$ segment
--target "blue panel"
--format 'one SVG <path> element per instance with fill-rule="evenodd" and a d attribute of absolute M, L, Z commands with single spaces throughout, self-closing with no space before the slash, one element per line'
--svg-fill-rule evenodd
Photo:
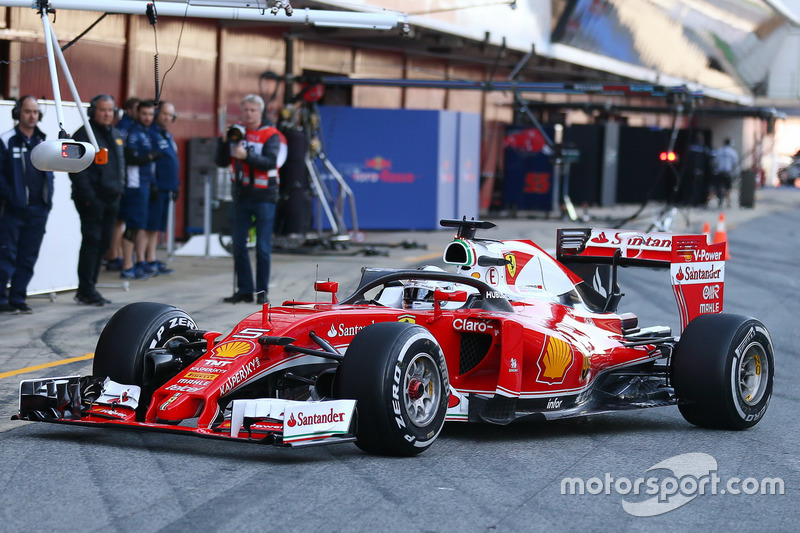
<path fill-rule="evenodd" d="M 440 164 L 444 157 L 454 161 L 456 147 L 442 148 L 448 135 L 443 135 L 441 129 L 452 130 L 449 136 L 455 138 L 456 118 L 442 118 L 447 112 L 420 110 L 399 110 L 320 106 L 324 147 L 328 157 L 352 189 L 356 199 L 359 229 L 436 229 L 441 216 L 451 217 L 454 210 L 454 187 L 440 186 Z"/>
<path fill-rule="evenodd" d="M 504 157 L 505 170 L 504 175 L 503 202 L 506 209 L 550 211 L 552 206 L 552 195 L 551 184 L 553 167 L 549 156 L 541 151 L 541 137 L 537 138 L 531 127 L 509 126 L 506 130 Z M 552 139 L 553 127 L 545 127 L 547 133 Z"/>
<path fill-rule="evenodd" d="M 458 149 L 456 219 L 465 216 L 469 218 L 479 218 L 479 200 L 481 157 L 481 115 L 474 113 L 459 112 Z"/>
<path fill-rule="evenodd" d="M 458 113 L 450 111 L 439 112 L 440 119 L 438 147 L 439 151 L 438 192 L 437 210 L 435 214 L 435 227 L 438 227 L 438 222 L 443 218 L 453 219 L 456 215 L 456 194 L 457 160 L 458 120 Z"/>

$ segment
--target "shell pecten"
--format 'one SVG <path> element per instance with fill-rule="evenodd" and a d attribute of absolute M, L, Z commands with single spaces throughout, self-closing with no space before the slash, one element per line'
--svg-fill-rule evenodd
<path fill-rule="evenodd" d="M 559 382 L 562 381 L 567 370 L 573 361 L 573 355 L 570 346 L 565 342 L 559 339 L 549 336 L 547 345 L 541 359 L 541 363 L 543 367 L 541 377 L 545 379 Z"/>

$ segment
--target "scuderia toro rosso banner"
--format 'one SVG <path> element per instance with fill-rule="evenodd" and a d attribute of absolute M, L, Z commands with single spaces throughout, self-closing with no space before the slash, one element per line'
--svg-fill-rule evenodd
<path fill-rule="evenodd" d="M 721 313 L 723 309 L 725 257 L 727 243 L 708 244 L 705 235 L 677 235 L 672 238 L 671 275 L 673 290 L 680 313 L 682 331 L 692 319 L 702 314 Z"/>

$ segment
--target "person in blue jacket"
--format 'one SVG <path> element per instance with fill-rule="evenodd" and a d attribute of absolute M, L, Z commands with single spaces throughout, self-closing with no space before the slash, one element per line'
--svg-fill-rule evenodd
<path fill-rule="evenodd" d="M 167 221 L 171 202 L 177 199 L 179 187 L 179 161 L 176 144 L 169 128 L 175 121 L 177 117 L 174 105 L 170 102 L 160 102 L 156 112 L 155 119 L 149 129 L 153 145 L 160 155 L 156 160 L 156 170 L 155 174 L 156 190 L 151 196 L 148 206 L 148 216 L 146 229 L 147 239 L 146 260 L 151 270 L 157 271 L 161 275 L 172 274 L 172 269 L 168 268 L 165 263 L 158 260 L 156 255 L 159 233 L 166 231 Z"/>
<path fill-rule="evenodd" d="M 148 205 L 151 192 L 156 190 L 154 161 L 160 156 L 153 144 L 148 130 L 154 119 L 154 101 L 146 100 L 139 103 L 137 110 L 137 121 L 129 131 L 125 145 L 125 159 L 127 166 L 127 181 L 120 207 L 120 217 L 125 223 L 122 245 L 123 249 L 123 262 L 121 274 L 122 279 L 146 279 L 159 272 L 150 267 L 145 261 L 147 240 L 146 230 Z"/>
<path fill-rule="evenodd" d="M 115 225 L 111 243 L 105 257 L 105 265 L 107 270 L 114 271 L 120 271 L 122 268 L 122 236 L 124 229 L 124 221 L 120 218 L 118 212 L 118 218 Z M 127 137 L 129 131 L 134 124 L 137 108 L 141 100 L 136 97 L 131 97 L 126 100 L 124 104 L 124 112 L 117 122 L 115 126 L 124 141 Z"/>
<path fill-rule="evenodd" d="M 31 150 L 45 140 L 45 134 L 36 126 L 42 115 L 36 97 L 28 95 L 19 99 L 12 110 L 12 117 L 18 125 L 0 136 L 0 314 L 29 314 L 33 311 L 26 303 L 27 287 L 33 276 L 34 266 L 38 257 L 52 203 L 54 180 L 52 172 L 38 170 L 31 164 Z"/>

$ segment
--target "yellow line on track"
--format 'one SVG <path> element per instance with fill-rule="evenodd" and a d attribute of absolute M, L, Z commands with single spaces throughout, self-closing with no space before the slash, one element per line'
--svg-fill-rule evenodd
<path fill-rule="evenodd" d="M 414 263 L 431 259 L 440 258 L 443 254 L 440 252 L 435 252 L 433 253 L 405 258 L 404 260 L 405 262 Z"/>
<path fill-rule="evenodd" d="M 0 379 L 35 371 L 47 368 L 59 366 L 70 363 L 92 359 L 95 355 L 92 353 L 80 356 L 51 362 L 33 366 L 11 371 L 0 373 Z"/>

